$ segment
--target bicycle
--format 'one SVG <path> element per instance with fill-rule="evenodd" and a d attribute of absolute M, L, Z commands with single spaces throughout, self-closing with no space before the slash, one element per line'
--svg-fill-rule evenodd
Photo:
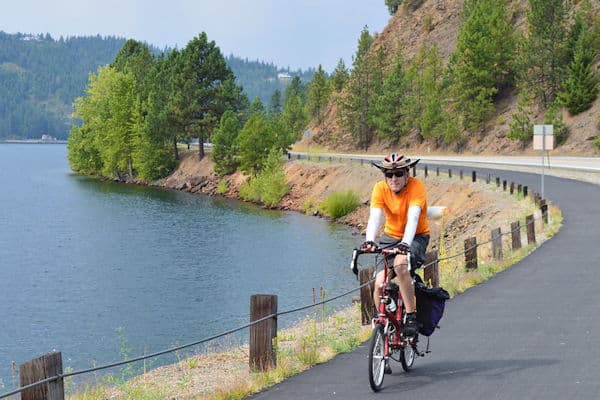
<path fill-rule="evenodd" d="M 393 266 L 388 266 L 387 256 L 401 253 L 399 249 L 384 249 L 378 248 L 374 251 L 365 252 L 354 248 L 351 269 L 358 276 L 358 256 L 362 254 L 382 254 L 384 259 L 384 289 L 381 293 L 377 314 L 372 320 L 372 332 L 369 342 L 369 381 L 371 389 L 376 392 L 381 389 L 385 374 L 386 366 L 390 359 L 400 363 L 404 371 L 408 372 L 412 367 L 416 357 L 423 356 L 429 352 L 429 341 L 425 352 L 418 351 L 418 335 L 407 337 L 402 334 L 405 311 L 398 285 L 391 281 L 389 271 Z M 409 264 L 410 269 L 410 253 L 405 251 Z M 410 270 L 413 277 L 413 285 L 415 281 L 414 272 Z"/>

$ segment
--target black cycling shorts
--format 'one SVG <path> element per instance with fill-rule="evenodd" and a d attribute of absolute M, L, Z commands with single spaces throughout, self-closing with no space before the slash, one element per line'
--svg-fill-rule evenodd
<path fill-rule="evenodd" d="M 424 263 L 426 250 L 429 242 L 430 236 L 426 234 L 419 235 L 415 235 L 410 247 L 411 257 L 410 264 L 411 262 L 411 270 L 415 270 L 421 267 Z M 384 249 L 388 249 L 396 247 L 402 242 L 402 240 L 391 237 L 384 233 L 380 238 L 379 242 L 379 246 Z M 388 256 L 388 266 L 393 267 L 393 258 L 396 256 Z M 383 263 L 383 259 L 378 263 L 378 267 Z M 393 272 L 392 278 L 396 275 Z"/>

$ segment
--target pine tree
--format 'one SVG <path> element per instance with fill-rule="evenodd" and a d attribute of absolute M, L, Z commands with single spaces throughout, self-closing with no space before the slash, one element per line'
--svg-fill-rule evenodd
<path fill-rule="evenodd" d="M 539 101 L 545 106 L 550 105 L 554 100 L 560 88 L 569 59 L 567 28 L 568 17 L 570 10 L 570 0 L 528 0 L 530 5 L 527 14 L 528 35 L 522 42 L 519 49 L 519 66 L 520 80 L 535 97 Z"/>
<path fill-rule="evenodd" d="M 446 100 L 445 91 L 443 85 L 443 69 L 442 60 L 436 45 L 427 51 L 427 55 L 425 61 L 425 67 L 423 71 L 423 109 L 420 120 L 420 129 L 421 133 L 424 138 L 438 138 L 444 135 L 444 120 L 449 117 L 446 113 L 444 107 Z"/>
<path fill-rule="evenodd" d="M 568 110 L 571 115 L 575 115 L 590 108 L 598 94 L 599 86 L 598 78 L 592 68 L 594 63 L 595 53 L 592 47 L 590 34 L 585 26 L 581 30 L 574 49 L 573 60 L 568 66 L 566 79 L 563 83 L 561 92 L 558 95 L 558 99 Z"/>
<path fill-rule="evenodd" d="M 334 90 L 339 93 L 345 86 L 349 78 L 349 74 L 348 70 L 345 65 L 344 61 L 340 58 L 332 76 L 332 82 Z"/>
<path fill-rule="evenodd" d="M 390 15 L 394 15 L 399 7 L 403 0 L 385 0 L 385 4 L 388 8 Z"/>
<path fill-rule="evenodd" d="M 519 98 L 517 106 L 518 111 L 512 115 L 512 121 L 509 123 L 510 129 L 506 136 L 510 139 L 517 140 L 524 142 L 532 139 L 533 133 L 533 104 L 534 96 L 525 89 L 522 89 L 519 94 Z"/>
<path fill-rule="evenodd" d="M 211 154 L 211 158 L 215 165 L 215 172 L 220 175 L 226 175 L 235 172 L 239 164 L 237 156 L 236 139 L 240 130 L 240 123 L 238 118 L 232 110 L 227 110 L 223 115 L 220 122 L 220 126 L 215 132 L 213 136 L 213 148 Z"/>
<path fill-rule="evenodd" d="M 325 108 L 329 99 L 330 90 L 330 86 L 324 71 L 321 65 L 319 65 L 316 72 L 313 76 L 313 78 L 309 84 L 307 99 L 307 107 L 309 116 L 319 125 L 321 125 L 323 121 Z"/>
<path fill-rule="evenodd" d="M 510 56 L 513 51 L 512 27 L 506 13 L 507 5 L 505 0 L 466 0 L 463 4 L 456 51 L 452 58 L 450 68 L 452 72 L 453 84 L 452 93 L 466 129 L 483 129 L 486 120 L 494 112 L 494 97 L 500 88 L 507 85 L 511 77 Z"/>
<path fill-rule="evenodd" d="M 404 97 L 407 83 L 403 67 L 403 61 L 400 51 L 398 54 L 390 72 L 384 80 L 382 93 L 376 100 L 374 105 L 373 120 L 375 126 L 378 134 L 381 138 L 396 140 L 405 132 L 401 129 L 402 113 L 402 104 Z"/>
<path fill-rule="evenodd" d="M 280 114 L 282 111 L 282 97 L 280 89 L 276 89 L 270 99 L 269 106 L 269 112 L 273 114 Z"/>
<path fill-rule="evenodd" d="M 373 134 L 369 123 L 371 103 L 373 99 L 372 82 L 373 74 L 372 65 L 368 57 L 368 53 L 374 40 L 365 25 L 360 35 L 356 54 L 353 58 L 353 70 L 347 88 L 347 93 L 340 101 L 341 108 L 340 121 L 345 130 L 351 132 L 357 143 L 358 147 L 366 149 L 370 143 Z"/>

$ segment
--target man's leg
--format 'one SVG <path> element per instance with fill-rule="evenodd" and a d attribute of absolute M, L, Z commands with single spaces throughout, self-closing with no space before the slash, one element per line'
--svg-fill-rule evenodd
<path fill-rule="evenodd" d="M 397 255 L 394 260 L 394 270 L 399 280 L 399 286 L 406 312 L 411 313 L 416 311 L 416 303 L 414 289 L 411 276 L 408 270 L 407 258 L 406 255 Z"/>

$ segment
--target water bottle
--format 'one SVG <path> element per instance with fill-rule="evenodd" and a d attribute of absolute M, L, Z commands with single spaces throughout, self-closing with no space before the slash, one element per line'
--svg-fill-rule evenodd
<path fill-rule="evenodd" d="M 390 298 L 390 302 L 386 305 L 386 309 L 390 312 L 392 313 L 395 312 L 397 307 L 395 302 L 393 298 Z"/>

